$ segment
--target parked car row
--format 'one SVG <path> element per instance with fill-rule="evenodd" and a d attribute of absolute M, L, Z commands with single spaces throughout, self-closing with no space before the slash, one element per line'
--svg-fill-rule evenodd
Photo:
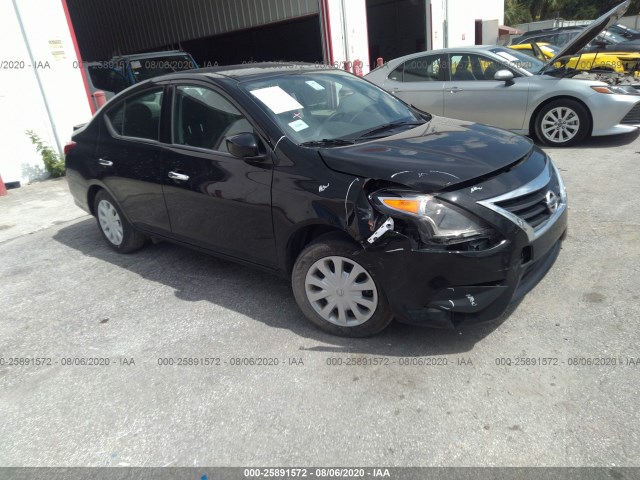
<path fill-rule="evenodd" d="M 395 59 L 369 73 L 366 78 L 417 108 L 444 116 L 488 124 L 523 134 L 535 136 L 545 145 L 561 147 L 574 145 L 588 136 L 614 135 L 635 131 L 640 123 L 640 94 L 634 87 L 606 73 L 586 73 L 571 65 L 571 59 L 599 32 L 622 15 L 628 5 L 626 1 L 595 21 L 550 59 L 545 62 L 520 51 L 498 46 L 477 46 L 445 49 L 414 54 Z"/>
<path fill-rule="evenodd" d="M 524 52 L 543 61 L 549 60 L 557 55 L 563 47 L 571 43 L 579 42 L 582 49 L 574 49 L 576 56 L 567 60 L 567 65 L 571 68 L 582 70 L 609 70 L 622 74 L 626 73 L 638 76 L 640 68 L 640 33 L 628 27 L 618 24 L 611 25 L 603 30 L 604 23 L 599 19 L 591 23 L 588 28 L 583 26 L 572 26 L 529 31 L 511 41 L 510 48 Z M 618 7 L 625 9 L 629 6 L 624 3 Z M 593 28 L 597 30 L 596 35 L 592 33 Z M 579 37 L 588 38 L 583 42 Z M 607 26 L 609 21 L 605 19 Z"/>
<path fill-rule="evenodd" d="M 534 133 L 547 145 L 570 146 L 586 136 L 633 132 L 640 123 L 640 97 L 634 89 L 568 74 L 566 63 L 558 69 L 555 56 L 546 63 L 513 49 L 487 46 L 426 52 L 396 59 L 370 73 L 365 80 L 340 70 L 310 65 L 256 64 L 179 72 L 146 80 L 117 95 L 84 126 L 75 131 L 65 150 L 69 185 L 76 204 L 96 217 L 98 227 L 107 244 L 120 254 L 143 248 L 149 238 L 173 242 L 289 277 L 299 309 L 310 321 L 327 332 L 350 337 L 377 334 L 394 319 L 407 323 L 450 328 L 495 319 L 537 285 L 555 261 L 567 232 L 567 195 L 561 175 L 548 155 L 519 133 Z M 591 34 L 616 21 L 624 11 L 625 3 L 597 21 Z M 564 47 L 556 56 L 572 56 L 589 41 L 582 33 L 572 44 Z"/>

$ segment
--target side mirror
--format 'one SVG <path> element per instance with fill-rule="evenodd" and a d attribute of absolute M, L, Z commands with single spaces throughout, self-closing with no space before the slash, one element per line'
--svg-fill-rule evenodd
<path fill-rule="evenodd" d="M 252 133 L 240 133 L 226 138 L 226 142 L 227 150 L 234 156 L 240 158 L 246 158 L 257 157 L 261 155 L 258 138 Z"/>
<path fill-rule="evenodd" d="M 508 85 L 510 85 L 514 83 L 513 81 L 514 77 L 513 73 L 508 70 L 504 69 L 496 72 L 494 76 L 494 79 L 498 81 L 503 81 Z"/>

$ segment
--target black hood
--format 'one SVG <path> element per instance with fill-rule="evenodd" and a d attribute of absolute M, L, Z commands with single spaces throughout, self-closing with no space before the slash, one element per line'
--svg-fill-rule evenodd
<path fill-rule="evenodd" d="M 450 186 L 489 175 L 517 163 L 532 151 L 533 145 L 529 139 L 506 131 L 483 125 L 440 117 L 435 117 L 426 124 L 399 134 L 370 142 L 345 147 L 320 149 L 320 154 L 330 169 L 359 177 L 380 179 L 404 185 L 423 192 L 435 192 Z"/>

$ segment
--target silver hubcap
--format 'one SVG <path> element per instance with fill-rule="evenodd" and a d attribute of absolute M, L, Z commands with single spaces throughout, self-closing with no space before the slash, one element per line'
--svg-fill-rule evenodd
<path fill-rule="evenodd" d="M 360 325 L 367 321 L 374 315 L 378 302 L 378 295 L 374 281 L 366 270 L 354 261 L 341 256 L 331 256 L 319 260 L 313 264 L 307 273 L 305 281 L 305 292 L 310 303 L 317 313 L 325 320 L 336 325 L 346 327 L 352 327 Z"/>
<path fill-rule="evenodd" d="M 114 206 L 108 200 L 101 200 L 98 205 L 98 217 L 101 228 L 105 236 L 113 245 L 118 246 L 122 243 L 123 237 L 123 229 L 121 220 Z"/>
<path fill-rule="evenodd" d="M 580 126 L 580 121 L 576 112 L 569 108 L 565 107 L 558 107 L 549 111 L 543 118 L 541 127 L 544 137 L 548 140 L 555 143 L 561 143 L 571 140 L 578 133 Z"/>

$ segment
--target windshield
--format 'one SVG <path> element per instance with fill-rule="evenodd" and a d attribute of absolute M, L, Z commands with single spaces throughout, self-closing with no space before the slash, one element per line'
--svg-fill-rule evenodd
<path fill-rule="evenodd" d="M 372 135 L 387 136 L 392 129 L 405 128 L 426 121 L 419 114 L 393 96 L 366 81 L 351 74 L 333 70 L 334 71 L 296 71 L 257 81 L 251 81 L 244 84 L 246 91 L 278 125 L 285 135 L 298 144 L 310 144 L 317 142 L 338 144 L 338 140 L 345 142 L 351 142 L 365 138 L 370 139 Z"/>
<path fill-rule="evenodd" d="M 611 43 L 615 44 L 627 41 L 628 39 L 621 35 L 607 30 L 605 30 L 599 34 L 596 38 L 596 40 L 605 41 L 611 44 Z"/>
<path fill-rule="evenodd" d="M 508 48 L 497 47 L 490 50 L 493 53 L 502 58 L 505 68 L 514 68 L 514 67 L 526 70 L 530 73 L 535 73 L 539 71 L 544 67 L 544 63 L 536 58 L 520 51 Z"/>
<path fill-rule="evenodd" d="M 616 24 L 609 28 L 609 31 L 611 31 L 615 33 L 622 34 L 636 35 L 640 33 L 640 32 L 625 25 L 620 24 Z"/>
<path fill-rule="evenodd" d="M 130 64 L 136 83 L 158 76 L 174 72 L 193 69 L 197 67 L 190 55 L 186 54 L 155 57 L 144 59 L 132 60 Z"/>

